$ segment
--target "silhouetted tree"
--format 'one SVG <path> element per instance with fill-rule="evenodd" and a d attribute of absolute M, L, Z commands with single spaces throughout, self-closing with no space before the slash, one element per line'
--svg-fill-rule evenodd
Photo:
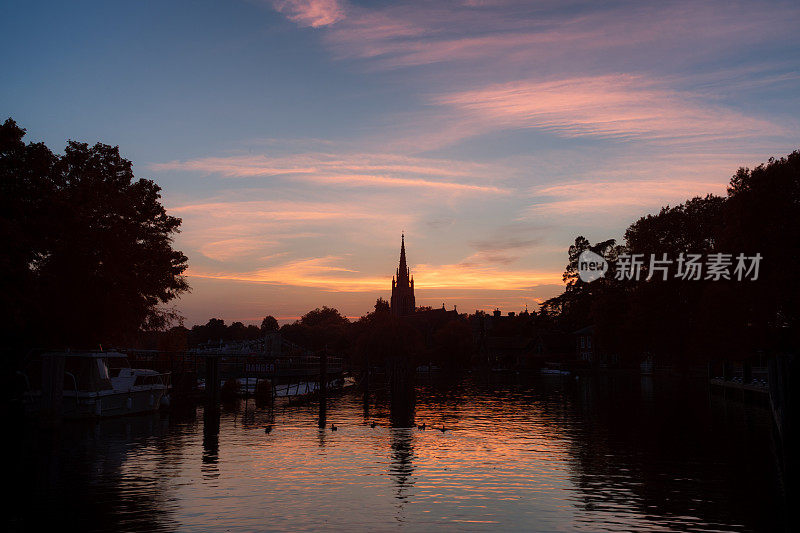
<path fill-rule="evenodd" d="M 785 158 L 774 159 L 751 170 L 742 168 L 732 177 L 726 198 L 710 195 L 694 198 L 674 207 L 663 207 L 659 213 L 640 218 L 626 230 L 624 246 L 607 248 L 601 255 L 613 261 L 605 279 L 586 284 L 577 279 L 576 258 L 584 249 L 593 249 L 581 236 L 569 250 L 570 262 L 563 277 L 567 284 L 564 294 L 544 302 L 541 314 L 560 326 L 594 323 L 597 327 L 596 333 L 605 348 L 632 354 L 652 353 L 680 366 L 720 355 L 727 357 L 752 355 L 756 350 L 777 350 L 797 346 L 800 341 L 800 278 L 794 274 L 800 267 L 797 244 L 800 240 L 800 152 L 796 151 Z M 613 281 L 614 258 L 623 253 L 640 254 L 646 260 L 653 255 L 675 261 L 680 254 L 730 253 L 734 265 L 739 254 L 762 257 L 758 280 L 677 280 L 675 263 L 666 281 L 658 274 L 648 280 L 648 263 L 644 262 L 639 281 Z"/>
<path fill-rule="evenodd" d="M 317 308 L 308 312 L 300 318 L 300 324 L 311 327 L 327 326 L 332 327 L 344 325 L 348 323 L 347 319 L 341 315 L 337 309 L 324 306 L 321 308 Z"/>
<path fill-rule="evenodd" d="M 279 326 L 278 321 L 272 315 L 268 315 L 262 320 L 260 328 L 263 333 L 270 332 L 279 331 Z"/>
<path fill-rule="evenodd" d="M 183 274 L 188 265 L 186 256 L 171 246 L 182 220 L 168 215 L 160 202 L 160 188 L 151 180 L 135 179 L 130 161 L 121 157 L 118 148 L 98 143 L 91 147 L 87 144 L 70 141 L 63 156 L 54 154 L 42 143 L 23 143 L 25 131 L 9 118 L 0 128 L 0 231 L 5 248 L 0 268 L 6 341 L 27 345 L 52 346 L 56 345 L 91 346 L 101 343 L 121 343 L 133 338 L 140 329 L 161 329 L 178 315 L 163 306 L 189 288 Z"/>
<path fill-rule="evenodd" d="M 740 168 L 730 181 L 719 245 L 720 250 L 752 256 L 758 253 L 763 256 L 758 280 L 745 283 L 736 281 L 726 285 L 729 293 L 708 311 L 722 314 L 743 336 L 739 341 L 765 348 L 779 349 L 796 348 L 800 343 L 800 275 L 800 255 L 797 250 L 800 239 L 800 151 L 794 151 L 786 157 L 769 161 L 753 169 Z"/>
<path fill-rule="evenodd" d="M 337 309 L 325 306 L 310 311 L 303 315 L 299 321 L 282 326 L 280 330 L 281 334 L 290 340 L 300 345 L 316 350 L 321 350 L 325 348 L 341 353 L 345 352 L 349 348 L 348 335 L 350 323 L 348 319 L 340 314 Z"/>
<path fill-rule="evenodd" d="M 568 252 L 569 260 L 562 278 L 566 285 L 564 293 L 541 303 L 541 313 L 546 317 L 556 317 L 561 327 L 567 330 L 575 330 L 592 322 L 591 310 L 593 303 L 599 294 L 615 283 L 612 275 L 607 274 L 605 278 L 589 283 L 583 282 L 578 276 L 578 260 L 582 252 L 589 250 L 605 258 L 609 264 L 609 271 L 613 271 L 620 248 L 616 246 L 613 239 L 600 242 L 593 245 L 583 236 L 578 236 L 570 247 Z"/>
<path fill-rule="evenodd" d="M 379 297 L 376 301 L 374 308 L 374 312 L 376 316 L 388 316 L 391 312 L 391 308 L 389 302 Z"/>

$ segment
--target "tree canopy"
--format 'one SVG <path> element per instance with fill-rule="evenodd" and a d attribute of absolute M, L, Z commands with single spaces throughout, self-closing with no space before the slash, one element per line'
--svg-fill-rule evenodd
<path fill-rule="evenodd" d="M 563 276 L 567 286 L 563 294 L 544 302 L 541 309 L 566 329 L 593 324 L 605 350 L 624 355 L 639 356 L 644 353 L 662 356 L 676 363 L 712 358 L 716 355 L 745 356 L 760 350 L 780 350 L 797 345 L 800 338 L 800 278 L 795 274 L 800 267 L 797 245 L 800 240 L 800 152 L 796 151 L 784 158 L 774 159 L 753 169 L 740 168 L 731 179 L 726 196 L 696 197 L 676 206 L 662 208 L 659 213 L 641 217 L 626 230 L 624 245 L 608 248 L 609 240 L 592 247 L 582 236 L 577 238 L 569 253 L 570 261 Z M 719 253 L 763 257 L 758 279 L 745 281 L 703 279 L 689 282 L 672 277 L 665 280 L 657 276 L 646 281 L 648 265 L 644 263 L 640 282 L 613 280 L 613 260 L 622 253 L 677 257 L 681 254 L 704 254 Z M 587 284 L 577 278 L 576 259 L 583 249 L 593 249 L 612 263 L 606 278 Z"/>
<path fill-rule="evenodd" d="M 3 305 L 3 324 L 9 340 L 25 347 L 88 347 L 103 343 L 123 343 L 144 329 L 162 328 L 177 316 L 166 305 L 189 288 L 184 275 L 188 257 L 173 248 L 173 237 L 179 230 L 181 219 L 168 215 L 161 202 L 160 187 L 149 179 L 135 179 L 131 162 L 120 155 L 119 148 L 100 143 L 93 146 L 70 140 L 63 155 L 55 154 L 42 143 L 24 143 L 25 131 L 9 118 L 0 128 L 0 231 L 7 248 L 0 263 Z"/>

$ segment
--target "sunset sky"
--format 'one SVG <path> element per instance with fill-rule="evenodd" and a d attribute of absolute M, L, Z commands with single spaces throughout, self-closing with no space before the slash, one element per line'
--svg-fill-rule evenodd
<path fill-rule="evenodd" d="M 180 2 L 4 2 L 0 8 L 0 118 L 12 117 L 28 131 L 28 137 L 61 152 L 68 139 L 119 145 L 139 176 L 159 182 L 168 211 L 185 222 L 175 245 L 189 256 L 191 292 L 176 304 L 189 326 L 215 317 L 252 323 L 271 313 L 285 322 L 316 306 L 329 305 L 352 317 L 368 312 L 379 295 L 388 299 L 403 230 L 419 305 L 516 311 L 559 293 L 568 245 L 580 234 L 592 240 L 618 238 L 636 217 L 699 194 L 720 193 L 738 166 L 752 166 L 800 147 L 800 4 L 793 2 L 572 2 L 480 1 L 385 2 L 228 0 Z"/>

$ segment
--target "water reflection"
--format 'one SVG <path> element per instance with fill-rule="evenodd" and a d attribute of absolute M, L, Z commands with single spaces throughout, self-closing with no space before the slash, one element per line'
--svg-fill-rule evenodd
<path fill-rule="evenodd" d="M 429 429 L 392 428 L 389 391 L 374 390 L 367 403 L 360 392 L 329 398 L 324 411 L 315 403 L 254 409 L 246 402 L 221 411 L 194 407 L 153 416 L 105 420 L 89 424 L 67 424 L 52 432 L 24 427 L 10 468 L 14 485 L 19 487 L 7 518 L 14 530 L 70 525 L 83 530 L 302 530 L 359 528 L 381 530 L 402 524 L 415 530 L 499 528 L 505 530 L 789 530 L 774 458 L 770 414 L 764 410 L 711 399 L 697 383 L 652 378 L 600 376 L 586 379 L 481 377 L 468 380 L 420 383 L 416 392 L 416 419 Z M 333 421 L 340 429 L 334 432 L 327 426 Z M 446 425 L 447 433 L 430 429 Z M 326 423 L 319 427 L 323 411 Z"/>
<path fill-rule="evenodd" d="M 202 445 L 203 449 L 202 458 L 202 471 L 204 479 L 215 479 L 219 477 L 219 445 L 220 423 L 220 413 L 218 409 L 206 408 L 203 414 L 203 438 Z"/>
<path fill-rule="evenodd" d="M 318 418 L 318 427 L 322 429 L 326 428 L 327 422 L 327 398 L 321 396 L 319 400 L 319 405 L 318 409 L 319 411 Z"/>
<path fill-rule="evenodd" d="M 409 428 L 390 428 L 391 440 L 391 463 L 389 469 L 389 475 L 395 485 L 395 497 L 397 501 L 397 513 L 395 517 L 398 522 L 405 522 L 404 508 L 414 483 L 413 475 L 414 471 L 413 460 L 414 455 L 413 446 L 414 430 Z"/>
<path fill-rule="evenodd" d="M 407 499 L 406 492 L 413 485 L 412 475 L 414 471 L 413 462 L 413 429 L 405 428 L 391 428 L 391 438 L 392 460 L 389 473 L 396 485 L 397 491 L 397 499 L 403 500 Z"/>
<path fill-rule="evenodd" d="M 774 471 L 764 437 L 769 434 L 770 422 L 767 412 L 760 411 L 757 425 L 749 427 L 745 419 L 736 420 L 729 426 L 707 409 L 708 397 L 703 389 L 688 381 L 663 381 L 656 386 L 649 377 L 637 388 L 632 380 L 601 376 L 591 380 L 584 380 L 578 385 L 579 411 L 583 415 L 572 440 L 570 452 L 577 460 L 572 472 L 575 485 L 582 493 L 577 520 L 589 526 L 599 513 L 627 513 L 637 529 L 647 529 L 654 517 L 659 527 L 685 529 L 701 516 L 704 527 L 716 529 L 741 528 L 758 524 L 758 529 L 781 530 L 781 519 L 773 513 L 780 512 L 782 498 L 775 484 L 768 481 Z M 756 496 L 748 483 L 759 483 L 769 493 Z M 630 401 L 638 394 L 644 401 Z M 664 401 L 655 402 L 657 395 Z"/>
<path fill-rule="evenodd" d="M 164 474 L 168 476 L 186 443 L 181 437 L 175 435 L 169 421 L 158 416 L 146 416 L 105 420 L 100 424 L 75 423 L 45 430 L 26 426 L 13 456 L 18 459 L 10 462 L 8 466 L 12 473 L 12 507 L 4 518 L 8 530 L 29 530 L 62 529 L 88 531 L 137 529 L 155 531 L 175 529 L 175 524 L 169 517 L 173 507 L 168 498 Z M 131 470 L 130 461 L 141 455 L 150 455 L 154 459 L 147 470 Z"/>

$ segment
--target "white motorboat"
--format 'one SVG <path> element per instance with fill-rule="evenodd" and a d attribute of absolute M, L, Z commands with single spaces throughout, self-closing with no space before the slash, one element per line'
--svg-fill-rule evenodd
<path fill-rule="evenodd" d="M 55 354 L 45 354 L 45 356 L 63 357 L 64 361 L 63 367 L 62 410 L 63 416 L 71 418 L 100 417 L 107 417 L 154 411 L 160 407 L 162 398 L 168 395 L 169 385 L 169 374 L 147 369 L 131 369 L 127 356 L 118 352 L 68 352 Z M 33 411 L 40 408 L 42 393 L 28 380 L 30 389 L 26 394 L 26 402 Z M 41 376 L 41 369 L 36 376 L 34 367 L 34 375 L 28 376 L 38 383 Z"/>

